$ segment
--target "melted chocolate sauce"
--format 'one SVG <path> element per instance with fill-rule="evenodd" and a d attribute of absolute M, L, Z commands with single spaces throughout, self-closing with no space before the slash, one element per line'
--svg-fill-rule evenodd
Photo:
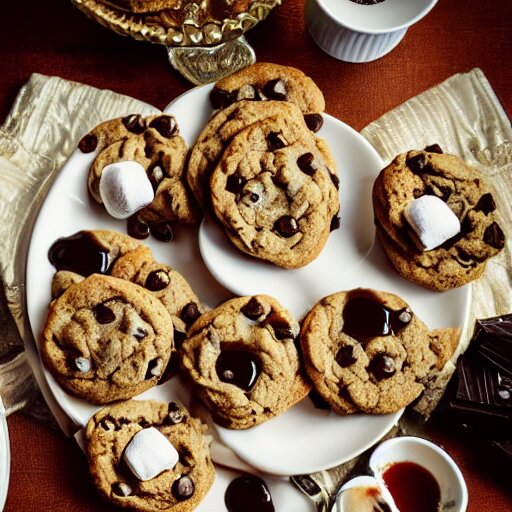
<path fill-rule="evenodd" d="M 80 231 L 72 236 L 61 238 L 54 242 L 48 252 L 48 257 L 51 264 L 58 270 L 67 270 L 77 273 L 86 277 L 94 273 L 106 273 L 108 269 L 108 250 L 103 247 L 88 233 L 84 231 Z"/>
<path fill-rule="evenodd" d="M 275 510 L 269 490 L 265 482 L 259 477 L 252 475 L 244 475 L 233 480 L 229 485 L 225 494 L 225 503 L 229 512 L 274 512 Z"/>
<path fill-rule="evenodd" d="M 237 386 L 246 391 L 250 391 L 254 385 L 261 371 L 260 367 L 261 365 L 259 358 L 253 353 L 243 350 L 230 350 L 221 352 L 216 363 L 216 370 L 220 380 Z"/>

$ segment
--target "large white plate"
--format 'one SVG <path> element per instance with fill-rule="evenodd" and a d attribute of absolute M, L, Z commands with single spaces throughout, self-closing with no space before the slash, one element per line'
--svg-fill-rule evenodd
<path fill-rule="evenodd" d="M 462 289 L 442 294 L 426 291 L 397 277 L 373 242 L 372 214 L 369 191 L 381 164 L 377 154 L 365 140 L 350 128 L 329 116 L 325 116 L 325 123 L 319 135 L 327 139 L 336 159 L 341 179 L 342 227 L 333 233 L 326 249 L 327 258 L 322 254 L 322 279 L 308 274 L 309 268 L 289 272 L 263 265 L 265 272 L 289 273 L 278 289 L 267 288 L 275 279 L 265 279 L 259 288 L 232 289 L 237 293 L 272 293 L 299 316 L 325 293 L 360 286 L 370 286 L 400 293 L 431 327 L 462 325 L 467 303 L 467 291 Z M 213 454 L 216 462 L 237 467 L 243 465 L 239 457 L 265 472 L 280 475 L 298 474 L 328 468 L 354 457 L 379 440 L 393 425 L 401 415 L 339 417 L 314 408 L 307 399 L 288 412 L 256 428 L 238 432 L 216 428 Z M 64 167 L 50 190 L 35 224 L 27 259 L 27 306 L 34 337 L 38 338 L 44 324 L 50 298 L 50 287 L 54 269 L 47 259 L 48 249 L 56 239 L 83 229 L 108 229 L 125 231 L 125 222 L 114 220 L 90 200 L 86 186 L 87 169 L 94 155 L 75 152 Z M 182 273 L 205 304 L 212 308 L 230 296 L 230 292 L 214 279 L 203 262 L 200 254 L 197 229 L 179 228 L 171 245 L 150 239 L 146 241 L 159 261 L 166 262 Z M 194 89 L 177 98 L 165 109 L 177 117 L 182 134 L 189 145 L 193 143 L 211 112 L 208 99 L 209 86 Z M 84 425 L 97 408 L 64 392 L 47 371 L 44 375 L 54 398 L 76 427 Z M 166 400 L 180 399 L 189 405 L 189 392 L 176 380 L 149 390 L 144 397 Z M 260 265 L 251 260 L 249 264 L 233 250 L 220 246 L 219 264 L 227 257 L 234 257 L 233 274 L 239 276 L 247 271 L 261 273 Z M 202 250 L 217 278 L 229 285 L 228 273 L 219 271 L 205 251 L 205 244 L 213 242 L 201 236 Z M 304 509 L 284 506 L 279 511 L 298 511 Z M 203 227 L 201 232 L 211 237 L 219 236 Z M 229 451 L 224 445 L 231 447 L 238 457 Z M 283 293 L 289 286 L 293 293 Z"/>

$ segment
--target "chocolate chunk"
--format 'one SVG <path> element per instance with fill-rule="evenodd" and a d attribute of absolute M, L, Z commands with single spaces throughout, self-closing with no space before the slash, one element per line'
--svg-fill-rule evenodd
<path fill-rule="evenodd" d="M 397 312 L 397 317 L 398 321 L 404 324 L 408 324 L 412 321 L 413 315 L 412 311 L 408 308 L 405 308 Z"/>
<path fill-rule="evenodd" d="M 277 339 L 280 340 L 286 339 L 290 339 L 294 338 L 294 334 L 292 330 L 289 326 L 286 326 L 272 325 L 274 333 Z"/>
<path fill-rule="evenodd" d="M 127 116 L 122 119 L 123 124 L 127 130 L 133 133 L 138 134 L 142 133 L 146 129 L 144 120 L 142 116 L 138 114 L 133 114 Z"/>
<path fill-rule="evenodd" d="M 99 424 L 100 424 L 101 428 L 106 431 L 111 431 L 115 430 L 116 427 L 115 422 L 112 417 L 108 416 L 107 416 L 101 420 Z"/>
<path fill-rule="evenodd" d="M 89 133 L 91 134 L 86 134 L 80 141 L 78 145 L 79 150 L 84 153 L 89 153 L 94 151 L 95 150 L 97 146 L 98 140 L 96 135 Z"/>
<path fill-rule="evenodd" d="M 214 87 L 210 93 L 210 101 L 214 109 L 218 109 L 227 107 L 235 101 L 236 101 L 236 91 L 233 93 Z"/>
<path fill-rule="evenodd" d="M 168 406 L 168 417 L 172 424 L 177 424 L 182 422 L 184 418 L 184 415 L 182 410 L 177 403 L 173 402 L 170 402 Z"/>
<path fill-rule="evenodd" d="M 127 222 L 127 230 L 128 234 L 134 238 L 141 239 L 147 239 L 150 233 L 150 229 L 148 224 L 141 220 L 139 216 L 135 214 L 130 217 Z"/>
<path fill-rule="evenodd" d="M 274 230 L 278 232 L 281 236 L 285 238 L 289 238 L 296 234 L 300 230 L 296 219 L 289 215 L 284 215 L 277 220 L 274 224 Z"/>
<path fill-rule="evenodd" d="M 195 302 L 190 302 L 184 306 L 180 313 L 180 317 L 185 323 L 188 327 L 194 322 L 201 316 L 198 306 Z"/>
<path fill-rule="evenodd" d="M 146 279 L 144 287 L 153 292 L 162 290 L 168 286 L 170 282 L 169 274 L 163 269 L 159 269 L 151 272 Z"/>
<path fill-rule="evenodd" d="M 379 354 L 371 361 L 369 369 L 378 381 L 383 380 L 391 377 L 395 374 L 396 370 L 395 362 L 393 358 L 386 354 Z"/>
<path fill-rule="evenodd" d="M 367 297 L 355 297 L 349 299 L 346 304 L 343 313 L 343 331 L 350 336 L 361 342 L 374 337 L 392 335 L 391 314 L 391 310 L 387 308 L 380 302 Z"/>
<path fill-rule="evenodd" d="M 338 215 L 334 215 L 331 220 L 330 226 L 330 230 L 331 232 L 340 228 L 340 218 Z"/>
<path fill-rule="evenodd" d="M 493 197 L 491 193 L 487 193 L 482 195 L 475 207 L 475 211 L 482 211 L 486 215 L 492 212 L 496 209 L 496 205 Z"/>
<path fill-rule="evenodd" d="M 245 350 L 223 350 L 218 357 L 216 363 L 216 371 L 219 378 L 222 382 L 232 384 L 246 391 L 250 391 L 256 382 L 261 371 L 261 363 L 257 355 Z"/>
<path fill-rule="evenodd" d="M 127 483 L 123 482 L 117 482 L 112 485 L 112 493 L 118 496 L 126 497 L 132 494 L 132 489 Z"/>
<path fill-rule="evenodd" d="M 114 322 L 116 318 L 115 313 L 110 308 L 103 304 L 98 304 L 94 309 L 94 314 L 96 319 L 99 324 L 108 324 Z"/>
<path fill-rule="evenodd" d="M 407 158 L 406 163 L 407 167 L 414 173 L 420 174 L 421 173 L 426 172 L 429 167 L 427 161 L 426 156 L 421 153 L 409 158 Z"/>
<path fill-rule="evenodd" d="M 170 138 L 178 133 L 178 126 L 176 120 L 173 116 L 166 115 L 162 115 L 157 117 L 150 122 L 149 127 L 156 129 L 163 137 Z"/>
<path fill-rule="evenodd" d="M 241 312 L 248 318 L 252 320 L 256 320 L 261 317 L 265 313 L 263 305 L 259 302 L 257 298 L 253 297 L 241 308 Z"/>
<path fill-rule="evenodd" d="M 228 176 L 226 184 L 226 190 L 234 194 L 240 194 L 240 193 L 247 182 L 247 180 L 243 177 L 234 174 Z"/>
<path fill-rule="evenodd" d="M 300 156 L 297 160 L 297 164 L 300 170 L 306 174 L 311 176 L 316 172 L 317 168 L 314 164 L 314 157 L 312 153 L 308 152 Z"/>
<path fill-rule="evenodd" d="M 424 151 L 432 153 L 443 154 L 443 151 L 439 144 L 433 144 L 426 147 L 425 147 Z"/>
<path fill-rule="evenodd" d="M 186 333 L 175 329 L 174 332 L 174 340 L 176 348 L 180 348 L 183 342 L 186 338 Z"/>
<path fill-rule="evenodd" d="M 145 329 L 141 327 L 137 327 L 137 328 L 134 334 L 133 335 L 137 340 L 141 340 L 145 338 L 148 334 L 146 330 Z"/>
<path fill-rule="evenodd" d="M 332 181 L 336 189 L 339 190 L 339 187 L 340 181 L 337 175 L 332 172 L 329 169 L 329 174 Z"/>
<path fill-rule="evenodd" d="M 173 483 L 171 491 L 175 498 L 181 501 L 186 500 L 193 496 L 195 490 L 195 486 L 191 478 L 185 475 L 181 477 Z"/>
<path fill-rule="evenodd" d="M 162 242 L 171 242 L 174 238 L 174 234 L 171 222 L 164 222 L 162 223 L 158 223 L 150 225 L 150 232 L 154 238 Z"/>
<path fill-rule="evenodd" d="M 74 365 L 80 372 L 85 373 L 89 372 L 91 369 L 91 360 L 88 358 L 81 356 L 74 359 Z"/>
<path fill-rule="evenodd" d="M 354 356 L 354 347 L 351 345 L 345 345 L 340 348 L 336 354 L 335 359 L 338 364 L 343 368 L 350 366 L 358 360 Z"/>
<path fill-rule="evenodd" d="M 154 358 L 149 361 L 147 369 L 145 376 L 146 381 L 155 377 L 159 377 L 162 373 L 163 369 L 163 362 L 161 358 Z"/>
<path fill-rule="evenodd" d="M 270 132 L 267 136 L 266 138 L 268 147 L 268 150 L 272 152 L 285 147 L 287 145 L 286 144 L 282 137 L 280 133 L 276 132 Z"/>
<path fill-rule="evenodd" d="M 317 113 L 312 113 L 314 114 L 305 114 L 304 117 L 305 122 L 308 128 L 315 133 L 319 131 L 323 125 L 323 119 L 322 115 Z"/>
<path fill-rule="evenodd" d="M 108 267 L 109 261 L 108 257 L 109 251 L 105 248 L 87 231 L 81 231 L 66 238 L 60 238 L 52 244 L 48 252 L 48 257 L 51 264 L 58 270 L 68 270 L 79 274 L 86 277 L 94 273 L 106 274 Z"/>
<path fill-rule="evenodd" d="M 276 80 L 271 80 L 265 84 L 263 88 L 263 92 L 267 97 L 267 98 L 271 100 L 282 101 L 286 101 L 287 97 L 286 84 L 282 79 L 274 79 Z"/>
<path fill-rule="evenodd" d="M 228 512 L 273 512 L 275 511 L 270 492 L 264 480 L 259 477 L 254 475 L 247 474 L 235 478 L 228 486 L 225 493 L 225 502 Z"/>
<path fill-rule="evenodd" d="M 249 200 L 253 203 L 257 203 L 259 201 L 260 197 L 257 193 L 251 192 L 248 195 Z"/>
<path fill-rule="evenodd" d="M 487 244 L 497 249 L 503 249 L 505 242 L 505 237 L 503 232 L 497 223 L 494 222 L 488 226 L 485 231 L 483 237 L 483 241 Z"/>

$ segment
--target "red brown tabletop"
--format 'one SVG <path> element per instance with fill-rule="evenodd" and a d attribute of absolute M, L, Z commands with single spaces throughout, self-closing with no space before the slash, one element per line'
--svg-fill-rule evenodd
<path fill-rule="evenodd" d="M 409 29 L 403 41 L 388 55 L 374 62 L 363 64 L 349 64 L 331 58 L 317 47 L 305 29 L 303 0 L 284 0 L 282 6 L 246 35 L 259 60 L 296 66 L 313 78 L 324 92 L 327 112 L 359 130 L 394 107 L 456 73 L 481 68 L 508 113 L 512 113 L 512 8 L 509 0 L 440 0 L 428 16 Z M 0 32 L 0 118 L 4 120 L 20 88 L 34 72 L 52 75 L 125 94 L 147 102 L 161 109 L 191 86 L 170 67 L 163 47 L 122 37 L 93 22 L 71 5 L 68 0 L 49 2 L 6 2 L 2 9 L 3 28 Z M 85 459 L 74 440 L 17 412 L 8 418 L 12 456 L 10 485 L 5 510 L 9 512 L 55 510 L 71 510 L 78 512 L 110 510 L 110 506 L 97 497 L 88 475 Z M 469 488 L 469 512 L 512 510 L 511 461 L 508 466 L 498 464 L 477 439 L 469 439 L 453 427 L 434 422 L 429 427 L 429 436 L 446 449 L 460 466 Z"/>

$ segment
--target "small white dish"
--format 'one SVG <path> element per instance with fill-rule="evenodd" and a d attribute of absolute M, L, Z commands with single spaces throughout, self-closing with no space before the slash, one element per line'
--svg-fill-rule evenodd
<path fill-rule="evenodd" d="M 430 441 L 417 437 L 397 437 L 381 443 L 371 455 L 369 462 L 370 469 L 378 480 L 384 484 L 383 476 L 386 470 L 394 464 L 405 462 L 411 462 L 417 464 L 430 472 L 439 485 L 442 506 L 442 510 L 446 512 L 465 512 L 468 504 L 468 491 L 463 475 L 453 459 L 442 449 Z"/>
<path fill-rule="evenodd" d="M 405 35 L 408 28 L 421 19 L 433 8 L 438 0 L 384 0 L 380 3 L 368 5 L 363 5 L 350 0 L 307 0 L 305 14 L 307 28 L 311 36 L 320 48 L 333 57 L 348 62 L 359 63 L 373 61 L 385 55 L 395 48 Z"/>

